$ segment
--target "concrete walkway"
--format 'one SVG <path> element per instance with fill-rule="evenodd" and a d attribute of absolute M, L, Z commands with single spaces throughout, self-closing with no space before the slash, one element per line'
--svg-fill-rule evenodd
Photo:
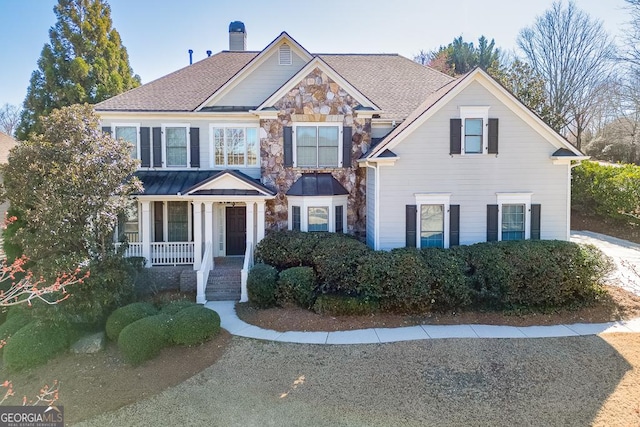
<path fill-rule="evenodd" d="M 539 338 L 581 336 L 615 332 L 640 332 L 640 318 L 628 321 L 593 324 L 585 323 L 522 327 L 485 325 L 426 325 L 392 328 L 376 328 L 331 332 L 310 332 L 292 331 L 282 332 L 265 329 L 249 324 L 239 319 L 235 311 L 235 302 L 231 301 L 208 302 L 205 306 L 216 311 L 220 315 L 222 327 L 234 335 L 250 338 L 282 342 L 313 344 L 362 344 L 450 338 Z M 640 245 L 601 234 L 585 231 L 572 231 L 571 240 L 578 243 L 589 243 L 598 247 L 606 254 L 612 257 L 617 267 L 611 278 L 614 283 L 636 294 L 640 294 L 640 278 L 634 274 L 633 269 L 640 273 Z"/>

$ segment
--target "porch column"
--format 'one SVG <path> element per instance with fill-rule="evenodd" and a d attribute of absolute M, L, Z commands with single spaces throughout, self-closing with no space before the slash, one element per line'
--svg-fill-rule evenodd
<path fill-rule="evenodd" d="M 256 243 L 260 242 L 264 238 L 265 234 L 265 201 L 257 201 L 257 230 Z"/>
<path fill-rule="evenodd" d="M 146 261 L 146 267 L 151 267 L 151 240 L 152 230 L 151 226 L 152 222 L 150 206 L 151 202 L 144 199 L 141 203 L 142 235 L 142 255 Z"/>
<path fill-rule="evenodd" d="M 204 201 L 205 211 L 205 219 L 204 236 L 204 240 L 205 246 L 209 244 L 213 245 L 213 201 Z M 213 251 L 211 251 L 211 256 L 213 256 Z"/>
<path fill-rule="evenodd" d="M 203 203 L 199 202 L 193 202 L 193 222 L 194 244 L 194 261 L 193 270 L 199 270 L 201 266 L 202 260 L 202 212 L 201 208 Z"/>
<path fill-rule="evenodd" d="M 254 242 L 254 202 L 246 202 L 246 243 L 247 247 L 253 246 Z"/>

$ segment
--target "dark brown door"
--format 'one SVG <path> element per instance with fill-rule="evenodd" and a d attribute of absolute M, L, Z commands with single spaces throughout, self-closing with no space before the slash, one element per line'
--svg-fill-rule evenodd
<path fill-rule="evenodd" d="M 226 207 L 226 255 L 244 255 L 246 248 L 246 211 L 245 207 Z"/>

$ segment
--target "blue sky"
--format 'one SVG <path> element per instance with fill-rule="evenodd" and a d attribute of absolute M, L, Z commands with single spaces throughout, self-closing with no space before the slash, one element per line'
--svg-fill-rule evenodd
<path fill-rule="evenodd" d="M 476 41 L 480 35 L 495 39 L 497 46 L 510 50 L 516 48 L 516 38 L 520 29 L 533 23 L 534 19 L 552 4 L 552 0 L 438 0 L 326 0 L 322 2 L 267 0 L 108 0 L 112 10 L 113 25 L 119 32 L 128 51 L 132 67 L 145 83 L 188 65 L 188 49 L 194 49 L 194 61 L 206 58 L 206 50 L 217 52 L 228 48 L 228 24 L 235 20 L 243 21 L 247 27 L 248 50 L 261 50 L 281 32 L 286 31 L 311 53 L 397 53 L 411 58 L 422 49 L 430 50 L 451 42 L 453 38 L 462 35 L 466 41 Z M 0 106 L 6 103 L 21 105 L 26 93 L 31 73 L 35 69 L 43 45 L 49 41 L 48 30 L 56 23 L 53 8 L 58 0 L 0 0 Z M 624 10 L 624 0 L 576 0 L 577 6 L 603 22 L 608 32 L 617 37 L 621 36 L 627 15 Z"/>

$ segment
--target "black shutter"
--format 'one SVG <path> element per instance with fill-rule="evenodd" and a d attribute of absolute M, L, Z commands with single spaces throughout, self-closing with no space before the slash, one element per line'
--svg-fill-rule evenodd
<path fill-rule="evenodd" d="M 530 236 L 531 240 L 540 240 L 541 218 L 541 204 L 531 204 L 531 223 Z"/>
<path fill-rule="evenodd" d="M 343 127 L 343 168 L 351 168 L 352 138 L 352 127 Z"/>
<path fill-rule="evenodd" d="M 190 148 L 191 168 L 200 168 L 200 157 L 199 134 L 199 128 L 195 128 L 191 127 L 190 130 Z"/>
<path fill-rule="evenodd" d="M 462 128 L 462 123 L 461 119 L 450 119 L 450 154 L 461 154 L 461 144 L 462 134 L 461 136 Z"/>
<path fill-rule="evenodd" d="M 488 154 L 498 154 L 498 118 L 489 118 L 488 121 Z"/>
<path fill-rule="evenodd" d="M 105 134 L 111 135 L 112 131 L 111 132 L 111 127 L 105 126 L 102 127 L 102 132 Z"/>
<path fill-rule="evenodd" d="M 487 205 L 487 241 L 498 241 L 498 216 L 499 212 L 498 205 Z"/>
<path fill-rule="evenodd" d="M 163 236 L 163 202 L 157 200 L 154 204 L 154 242 L 160 242 L 164 241 Z"/>
<path fill-rule="evenodd" d="M 284 152 L 284 167 L 293 167 L 293 150 L 292 131 L 292 127 L 283 127 L 283 134 L 284 144 L 283 148 Z"/>
<path fill-rule="evenodd" d="M 153 167 L 162 167 L 162 155 L 161 134 L 162 131 L 160 127 L 154 127 L 153 130 Z"/>
<path fill-rule="evenodd" d="M 141 167 L 151 167 L 151 150 L 150 127 L 140 127 L 140 143 Z"/>
<path fill-rule="evenodd" d="M 406 205 L 406 247 L 416 247 L 416 237 L 417 233 L 416 229 L 417 223 L 417 205 Z"/>
<path fill-rule="evenodd" d="M 460 205 L 450 205 L 450 218 L 449 229 L 450 233 L 449 240 L 449 246 L 458 246 L 459 244 L 460 215 Z"/>

